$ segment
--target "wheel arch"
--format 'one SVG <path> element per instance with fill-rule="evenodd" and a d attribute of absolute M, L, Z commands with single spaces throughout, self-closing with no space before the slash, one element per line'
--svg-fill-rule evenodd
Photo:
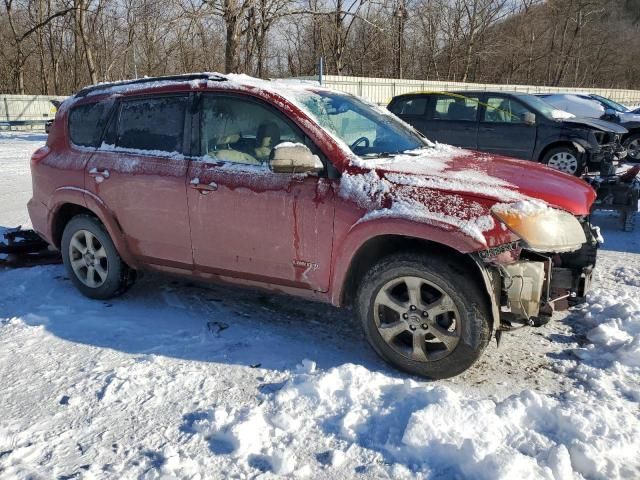
<path fill-rule="evenodd" d="M 128 266 L 136 269 L 137 263 L 131 254 L 126 241 L 125 237 L 119 224 L 114 216 L 110 214 L 105 205 L 98 199 L 85 191 L 83 196 L 76 198 L 66 198 L 62 199 L 51 209 L 49 222 L 51 235 L 51 241 L 56 248 L 60 249 L 62 236 L 65 227 L 70 220 L 77 215 L 84 214 L 94 217 L 103 225 L 113 242 L 118 253 Z"/>
<path fill-rule="evenodd" d="M 98 218 L 96 214 L 85 206 L 70 202 L 66 202 L 58 206 L 58 207 L 54 212 L 52 216 L 51 229 L 52 241 L 55 247 L 59 249 L 61 248 L 62 237 L 65 227 L 72 218 L 78 215 L 85 214 Z"/>
<path fill-rule="evenodd" d="M 571 140 L 557 140 L 545 146 L 541 151 L 538 156 L 538 162 L 543 162 L 546 155 L 549 151 L 555 148 L 566 146 L 578 151 L 578 153 L 584 153 L 579 150 L 576 145 L 576 142 Z M 584 151 L 585 147 L 580 144 L 580 146 Z"/>
<path fill-rule="evenodd" d="M 340 286 L 340 292 L 336 303 L 341 306 L 352 307 L 356 298 L 357 290 L 361 280 L 369 269 L 382 259 L 395 253 L 411 251 L 419 253 L 426 253 L 436 256 L 445 257 L 450 261 L 453 268 L 458 269 L 465 274 L 471 273 L 480 286 L 491 313 L 491 330 L 499 323 L 499 308 L 495 290 L 490 274 L 470 253 L 464 253 L 450 246 L 435 241 L 422 238 L 393 234 L 382 234 L 370 238 L 360 245 L 351 259 L 343 281 Z"/>
<path fill-rule="evenodd" d="M 624 127 L 627 128 L 628 132 L 621 137 L 621 141 L 624 142 L 631 137 L 637 136 L 640 132 L 640 125 L 636 126 L 630 127 Z"/>

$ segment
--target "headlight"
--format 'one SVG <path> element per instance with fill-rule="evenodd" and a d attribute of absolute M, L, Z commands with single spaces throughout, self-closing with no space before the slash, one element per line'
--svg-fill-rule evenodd
<path fill-rule="evenodd" d="M 586 236 L 579 221 L 572 215 L 564 211 L 548 207 L 545 203 L 534 200 L 527 200 L 508 204 L 496 204 L 490 212 L 526 243 L 529 249 L 541 252 L 565 252 L 579 249 L 586 241 Z"/>

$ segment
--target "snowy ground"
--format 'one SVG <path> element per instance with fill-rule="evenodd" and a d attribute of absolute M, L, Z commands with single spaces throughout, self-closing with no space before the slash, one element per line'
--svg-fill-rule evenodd
<path fill-rule="evenodd" d="M 452 380 L 429 382 L 399 374 L 380 362 L 368 347 L 349 313 L 322 305 L 244 290 L 201 285 L 148 274 L 125 296 L 110 302 L 90 301 L 75 291 L 61 265 L 0 271 L 0 478 L 247 478 L 281 476 L 320 478 L 378 478 L 581 479 L 640 478 L 640 232 L 618 233 L 615 216 L 598 215 L 607 242 L 601 254 L 595 286 L 587 304 L 539 329 L 525 329 L 504 338 L 499 350 L 493 342 L 475 368 Z M 44 141 L 44 136 L 0 133 L 0 228 L 29 223 L 25 206 L 30 195 L 29 154 Z"/>

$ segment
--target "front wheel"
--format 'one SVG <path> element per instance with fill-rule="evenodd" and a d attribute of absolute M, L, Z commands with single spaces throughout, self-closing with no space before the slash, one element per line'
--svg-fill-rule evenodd
<path fill-rule="evenodd" d="M 403 254 L 386 257 L 365 275 L 358 292 L 356 309 L 369 342 L 377 353 L 385 360 L 400 369 L 410 373 L 434 379 L 448 378 L 464 372 L 480 357 L 489 340 L 491 332 L 488 304 L 472 275 L 462 269 L 454 268 L 448 261 L 420 254 Z"/>
<path fill-rule="evenodd" d="M 581 176 L 584 169 L 584 165 L 574 147 L 566 146 L 561 146 L 559 147 L 553 148 L 544 155 L 542 162 L 543 163 L 550 167 L 568 174 L 577 176 Z"/>
<path fill-rule="evenodd" d="M 70 220 L 64 229 L 61 245 L 62 256 L 65 267 L 74 284 L 85 296 L 95 299 L 107 299 L 122 294 L 134 282 L 134 272 L 121 259 L 108 233 L 102 224 L 97 218 L 87 215 L 78 215 Z"/>
<path fill-rule="evenodd" d="M 640 132 L 635 134 L 631 135 L 624 141 L 623 146 L 627 149 L 628 153 L 627 160 L 631 162 L 636 163 L 640 162 Z"/>

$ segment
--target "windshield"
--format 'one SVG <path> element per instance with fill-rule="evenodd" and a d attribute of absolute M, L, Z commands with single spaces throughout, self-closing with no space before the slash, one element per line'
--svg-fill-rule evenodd
<path fill-rule="evenodd" d="M 393 115 L 380 110 L 376 107 L 349 95 L 336 92 L 323 91 L 311 92 L 307 91 L 304 95 L 299 95 L 295 98 L 305 106 L 308 111 L 320 125 L 338 137 L 346 143 L 354 154 L 361 156 L 378 156 L 397 153 L 422 148 L 428 145 L 427 141 L 412 129 L 408 127 Z"/>
<path fill-rule="evenodd" d="M 533 95 L 523 95 L 518 97 L 533 108 L 539 111 L 543 115 L 549 119 L 556 120 L 562 117 L 558 117 L 558 109 L 552 105 L 546 102 L 542 99 Z"/>
<path fill-rule="evenodd" d="M 612 100 L 605 97 L 598 95 L 594 94 L 590 96 L 595 99 L 605 106 L 605 107 L 610 108 L 616 111 L 624 113 L 629 111 L 628 108 Z"/>

